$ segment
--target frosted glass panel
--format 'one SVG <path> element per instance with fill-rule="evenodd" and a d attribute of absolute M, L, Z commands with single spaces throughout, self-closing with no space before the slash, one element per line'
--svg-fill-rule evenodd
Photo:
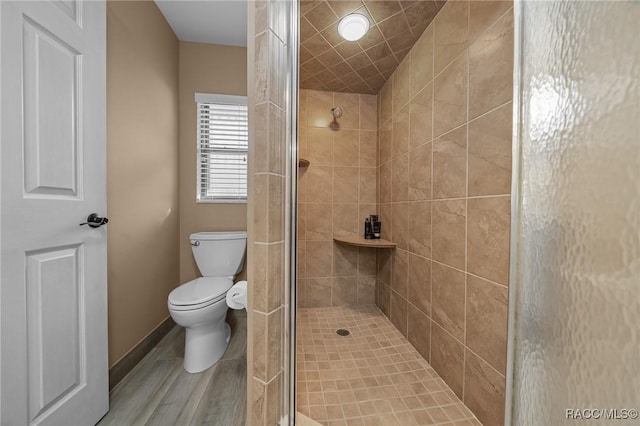
<path fill-rule="evenodd" d="M 518 4 L 520 33 L 519 72 L 519 170 L 515 215 L 515 252 L 512 262 L 512 307 L 515 321 L 511 327 L 513 370 L 511 423 L 515 425 L 547 425 L 578 424 L 567 418 L 567 409 L 607 408 L 617 409 L 640 408 L 640 179 L 640 2 L 554 2 L 526 1 Z M 639 424 L 639 419 L 601 420 L 591 424 Z"/>

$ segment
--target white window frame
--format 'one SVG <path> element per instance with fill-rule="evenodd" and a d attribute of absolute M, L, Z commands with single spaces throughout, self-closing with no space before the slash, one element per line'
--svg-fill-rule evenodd
<path fill-rule="evenodd" d="M 209 103 L 233 105 L 247 105 L 247 96 L 226 95 L 205 93 L 195 93 L 196 111 L 196 120 L 197 144 L 196 149 L 197 153 L 196 157 L 196 203 L 247 203 L 247 198 L 245 198 L 204 197 L 201 191 L 203 170 L 202 169 L 201 135 L 200 130 L 200 103 Z M 248 148 L 247 155 L 248 157 Z"/>

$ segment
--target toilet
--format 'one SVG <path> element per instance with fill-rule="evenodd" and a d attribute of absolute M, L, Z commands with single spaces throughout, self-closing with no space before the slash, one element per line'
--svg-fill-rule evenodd
<path fill-rule="evenodd" d="M 245 257 L 247 233 L 243 231 L 237 232 L 203 232 L 191 234 L 190 238 L 193 254 L 198 267 L 203 276 L 188 282 L 174 289 L 168 296 L 168 308 L 171 316 L 176 323 L 185 328 L 185 342 L 184 369 L 192 374 L 206 370 L 218 361 L 225 352 L 230 338 L 231 330 L 226 320 L 227 306 L 227 294 L 234 284 L 233 279 L 242 269 Z"/>

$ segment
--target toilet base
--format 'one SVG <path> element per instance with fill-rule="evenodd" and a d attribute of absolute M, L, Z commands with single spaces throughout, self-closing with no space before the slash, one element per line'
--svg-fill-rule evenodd
<path fill-rule="evenodd" d="M 185 370 L 190 373 L 198 373 L 207 369 L 216 363 L 222 356 L 226 350 L 230 339 L 231 331 L 229 324 L 225 322 L 223 326 L 212 329 L 210 324 L 200 327 L 189 327 L 185 329 L 185 348 L 184 361 L 183 365 Z"/>

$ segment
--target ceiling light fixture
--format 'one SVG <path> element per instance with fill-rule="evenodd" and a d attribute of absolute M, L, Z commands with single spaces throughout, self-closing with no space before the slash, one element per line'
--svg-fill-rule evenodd
<path fill-rule="evenodd" d="M 339 22 L 338 29 L 339 34 L 345 39 L 349 41 L 356 41 L 363 37 L 368 31 L 370 24 L 368 19 L 364 16 L 360 14 L 355 13 L 346 16 Z"/>

